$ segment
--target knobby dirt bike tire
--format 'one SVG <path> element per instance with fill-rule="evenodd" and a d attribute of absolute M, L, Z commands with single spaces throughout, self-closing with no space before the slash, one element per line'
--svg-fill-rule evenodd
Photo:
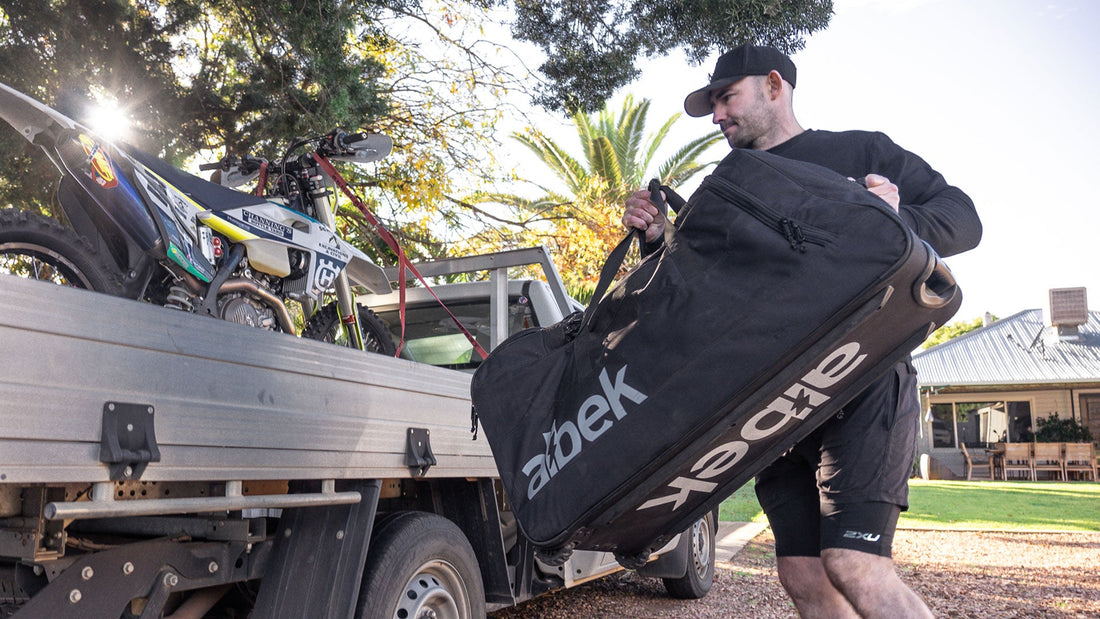
<path fill-rule="evenodd" d="M 358 304 L 357 309 L 366 351 L 391 356 L 396 355 L 396 345 L 389 331 L 379 317 L 366 306 Z M 302 337 L 330 343 L 341 343 L 346 346 L 347 342 L 340 342 L 343 332 L 336 303 L 332 302 L 319 309 L 307 322 L 302 332 Z"/>
<path fill-rule="evenodd" d="M 12 275 L 86 289 L 116 296 L 123 295 L 122 274 L 110 257 L 99 253 L 84 239 L 57 221 L 32 212 L 14 208 L 0 209 L 0 274 Z"/>

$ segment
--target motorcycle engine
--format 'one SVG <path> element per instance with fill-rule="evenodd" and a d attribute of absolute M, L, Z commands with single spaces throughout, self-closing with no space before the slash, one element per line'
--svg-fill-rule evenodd
<path fill-rule="evenodd" d="M 250 298 L 243 293 L 227 295 L 224 299 L 219 299 L 219 309 L 222 319 L 228 321 L 248 326 L 276 330 L 277 322 L 271 310 L 261 303 Z"/>

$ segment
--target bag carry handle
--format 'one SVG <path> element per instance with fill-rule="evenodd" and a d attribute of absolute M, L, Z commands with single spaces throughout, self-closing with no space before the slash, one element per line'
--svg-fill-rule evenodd
<path fill-rule="evenodd" d="M 600 276 L 592 298 L 584 313 L 582 325 L 588 324 L 594 309 L 602 298 L 621 267 L 629 250 L 632 240 L 637 237 L 639 250 L 644 252 L 645 238 L 645 232 L 638 228 L 629 232 L 616 246 L 610 253 L 601 270 Z M 670 201 L 674 211 L 678 212 L 685 203 L 682 198 L 669 188 L 663 187 L 658 179 L 652 179 L 649 184 L 650 199 L 658 209 L 658 218 L 664 221 L 664 240 L 666 245 L 671 242 L 674 232 L 674 227 L 666 215 Z M 666 190 L 671 198 L 667 203 L 661 191 Z"/>
<path fill-rule="evenodd" d="M 916 301 L 924 307 L 934 309 L 942 307 L 953 301 L 958 293 L 958 287 L 955 279 L 951 271 L 926 241 L 928 260 L 922 274 L 913 285 L 913 293 Z"/>

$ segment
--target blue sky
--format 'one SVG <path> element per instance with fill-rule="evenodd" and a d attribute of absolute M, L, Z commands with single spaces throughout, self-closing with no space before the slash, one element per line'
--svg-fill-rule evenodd
<path fill-rule="evenodd" d="M 835 0 L 835 14 L 827 30 L 810 36 L 804 49 L 793 56 L 799 71 L 794 110 L 804 127 L 834 130 L 857 129 L 880 130 L 923 158 L 974 199 L 986 231 L 979 248 L 947 260 L 964 290 L 964 303 L 955 320 L 977 318 L 987 311 L 1004 318 L 1023 309 L 1046 307 L 1049 288 L 1086 286 L 1094 309 L 1100 309 L 1100 202 L 1091 183 L 1100 179 L 1100 123 L 1097 119 L 1100 89 L 1100 2 L 1085 0 Z M 682 109 L 683 96 L 705 83 L 715 58 L 698 67 L 689 66 L 680 54 L 645 63 L 642 77 L 611 101 L 617 107 L 626 93 L 651 98 L 650 128 Z M 708 119 L 683 117 L 669 143 L 681 144 L 712 129 Z M 558 142 L 571 146 L 576 140 L 571 132 L 561 134 Z M 545 129 L 536 111 L 528 120 Z M 729 148 L 724 146 L 714 152 L 717 159 Z M 561 121 L 546 117 L 547 126 Z"/>

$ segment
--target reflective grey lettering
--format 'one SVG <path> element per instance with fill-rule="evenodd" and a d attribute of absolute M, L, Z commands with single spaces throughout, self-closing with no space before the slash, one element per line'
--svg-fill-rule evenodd
<path fill-rule="evenodd" d="M 705 455 L 692 466 L 691 471 L 702 479 L 710 479 L 722 474 L 739 461 L 748 452 L 749 444 L 743 441 L 733 441 L 719 446 Z"/>
<path fill-rule="evenodd" d="M 588 398 L 581 406 L 578 416 L 578 424 L 581 435 L 589 441 L 593 441 L 606 431 L 613 423 L 610 419 L 601 419 L 609 409 L 608 401 L 602 396 L 595 395 Z M 597 422 L 602 422 L 596 427 L 592 426 Z"/>
<path fill-rule="evenodd" d="M 859 342 L 850 342 L 837 349 L 812 370 L 803 377 L 802 381 L 819 389 L 828 388 L 846 376 L 866 359 L 866 354 L 856 356 L 860 349 Z"/>
<path fill-rule="evenodd" d="M 608 401 L 617 419 L 622 419 L 627 414 L 620 401 L 621 396 L 637 404 L 643 402 L 648 396 L 626 384 L 623 377 L 628 366 L 623 366 L 615 376 L 616 384 L 612 384 L 609 379 L 606 368 L 601 371 L 599 379 Z"/>
<path fill-rule="evenodd" d="M 649 500 L 641 505 L 638 510 L 648 509 L 666 503 L 673 503 L 672 511 L 674 511 L 683 505 L 691 491 L 696 491 L 706 494 L 711 492 L 717 487 L 717 483 L 702 481 L 683 477 L 679 477 L 668 484 L 669 487 L 679 489 L 677 493 L 654 499 Z"/>
<path fill-rule="evenodd" d="M 581 436 L 575 424 L 570 421 L 565 421 L 562 425 L 556 432 L 554 438 L 555 445 L 554 456 L 555 461 L 554 466 L 555 472 L 561 468 L 575 457 L 582 450 L 581 441 Z M 563 437 L 568 437 L 570 450 L 567 454 L 563 452 Z"/>

